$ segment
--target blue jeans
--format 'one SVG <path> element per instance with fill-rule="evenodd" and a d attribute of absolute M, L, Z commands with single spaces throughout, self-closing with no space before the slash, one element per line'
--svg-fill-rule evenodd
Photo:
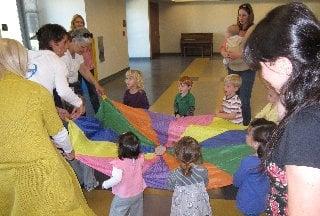
<path fill-rule="evenodd" d="M 100 104 L 99 97 L 93 84 L 92 84 L 82 77 L 80 73 L 79 72 L 79 77 L 78 79 L 80 82 L 81 87 L 83 81 L 85 85 L 86 84 L 90 100 L 92 107 L 93 108 L 95 113 L 97 113 L 100 106 Z M 95 70 L 91 70 L 92 76 Z"/>
<path fill-rule="evenodd" d="M 241 77 L 242 81 L 242 84 L 239 90 L 239 95 L 242 105 L 243 124 L 246 125 L 248 125 L 250 123 L 251 119 L 251 107 L 250 103 L 252 90 L 255 78 L 256 72 L 250 69 L 249 70 L 241 71 L 234 71 L 229 68 L 228 69 L 228 74 L 237 74 Z"/>

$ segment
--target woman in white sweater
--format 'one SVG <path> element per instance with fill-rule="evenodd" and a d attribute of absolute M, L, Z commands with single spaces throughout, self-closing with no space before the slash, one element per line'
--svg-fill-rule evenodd
<path fill-rule="evenodd" d="M 57 24 L 46 24 L 39 29 L 36 35 L 39 42 L 39 51 L 28 51 L 28 68 L 27 79 L 38 83 L 45 87 L 52 95 L 54 88 L 60 97 L 65 101 L 74 106 L 71 116 L 65 109 L 57 108 L 59 114 L 62 119 L 67 119 L 71 118 L 74 119 L 80 116 L 85 111 L 84 106 L 82 101 L 69 86 L 66 76 L 67 76 L 68 70 L 64 62 L 60 58 L 66 52 L 68 40 L 67 31 L 63 27 Z"/>

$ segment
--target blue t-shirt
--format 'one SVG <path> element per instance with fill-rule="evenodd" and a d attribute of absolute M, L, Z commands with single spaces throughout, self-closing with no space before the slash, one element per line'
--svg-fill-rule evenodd
<path fill-rule="evenodd" d="M 236 172 L 233 177 L 233 185 L 239 188 L 236 198 L 237 207 L 245 214 L 258 214 L 264 212 L 266 208 L 267 199 L 267 195 L 269 191 L 269 180 L 266 173 L 260 169 L 261 160 L 256 156 L 252 155 L 244 158 L 241 162 L 240 166 Z"/>

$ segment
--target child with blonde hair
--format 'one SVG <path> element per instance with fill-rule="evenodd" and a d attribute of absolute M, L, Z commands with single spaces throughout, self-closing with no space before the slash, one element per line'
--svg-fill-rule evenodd
<path fill-rule="evenodd" d="M 240 76 L 236 74 L 230 74 L 225 77 L 224 82 L 224 90 L 225 96 L 223 97 L 223 101 L 221 106 L 219 110 L 215 115 L 217 117 L 223 118 L 229 120 L 234 123 L 239 124 L 243 123 L 242 111 L 241 107 L 242 105 L 241 101 L 239 97 L 236 93 L 239 89 L 241 85 L 242 81 Z"/>
<path fill-rule="evenodd" d="M 172 200 L 171 212 L 170 216 L 191 215 L 202 215 L 200 216 L 212 215 L 212 213 L 209 201 L 209 197 L 207 192 L 206 187 L 208 183 L 208 172 L 206 168 L 201 166 L 198 164 L 202 158 L 201 151 L 201 147 L 197 141 L 194 138 L 186 136 L 188 137 L 183 137 L 175 144 L 174 149 L 175 155 L 178 160 L 180 164 L 180 167 L 170 173 L 168 180 L 167 185 L 169 189 L 174 190 Z"/>
<path fill-rule="evenodd" d="M 195 105 L 195 99 L 193 95 L 192 95 L 190 91 L 192 87 L 193 83 L 193 82 L 190 77 L 186 76 L 184 76 L 179 79 L 179 87 L 178 85 L 179 92 L 176 96 L 174 102 L 174 115 L 177 117 L 188 116 L 192 116 L 194 115 Z"/>
<path fill-rule="evenodd" d="M 141 71 L 137 70 L 128 70 L 126 73 L 126 77 L 125 82 L 127 86 L 127 90 L 125 92 L 123 99 L 123 103 L 128 106 L 130 106 L 136 108 L 140 108 L 147 109 L 149 108 L 149 104 L 147 96 L 144 90 L 144 84 L 143 77 Z"/>
<path fill-rule="evenodd" d="M 257 118 L 264 118 L 267 120 L 277 123 L 279 122 L 278 110 L 277 109 L 277 104 L 279 101 L 279 95 L 275 90 L 275 89 L 270 86 L 268 86 L 267 89 L 267 100 L 270 102 L 254 117 Z"/>

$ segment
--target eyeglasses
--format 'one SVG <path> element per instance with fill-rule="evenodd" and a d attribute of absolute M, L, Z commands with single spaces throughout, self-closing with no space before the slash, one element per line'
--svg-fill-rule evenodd
<path fill-rule="evenodd" d="M 249 12 L 253 9 L 251 9 L 251 5 L 247 4 L 242 4 L 244 5 L 240 5 L 239 8 L 239 9 L 243 9 L 247 11 L 248 12 Z"/>
<path fill-rule="evenodd" d="M 83 37 L 88 38 L 93 38 L 93 34 L 91 33 L 85 33 L 84 32 Z"/>

